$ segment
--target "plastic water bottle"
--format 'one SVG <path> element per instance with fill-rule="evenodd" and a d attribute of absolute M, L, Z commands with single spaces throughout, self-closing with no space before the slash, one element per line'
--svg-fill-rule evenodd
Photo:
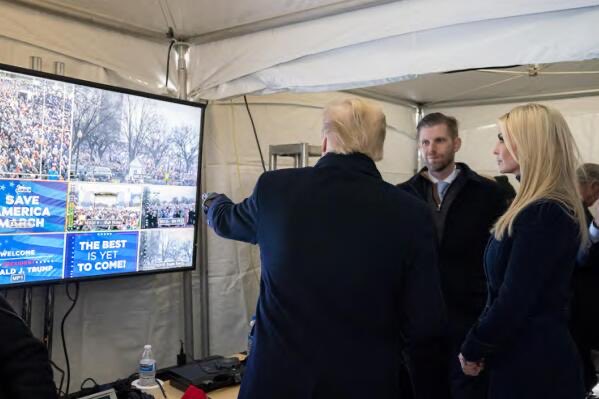
<path fill-rule="evenodd" d="M 153 358 L 152 349 L 151 345 L 145 345 L 139 364 L 139 380 L 138 382 L 140 386 L 152 386 L 156 384 L 155 375 L 156 377 L 156 362 Z"/>

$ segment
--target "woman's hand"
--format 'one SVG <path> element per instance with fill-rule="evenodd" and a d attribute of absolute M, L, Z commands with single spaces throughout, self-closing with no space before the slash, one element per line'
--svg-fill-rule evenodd
<path fill-rule="evenodd" d="M 467 361 L 460 352 L 458 357 L 463 371 L 465 375 L 472 376 L 478 376 L 480 372 L 484 369 L 484 359 L 480 361 L 476 362 Z"/>

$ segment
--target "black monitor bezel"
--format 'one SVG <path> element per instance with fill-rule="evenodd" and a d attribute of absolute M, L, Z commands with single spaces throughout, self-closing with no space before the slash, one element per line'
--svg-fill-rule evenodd
<path fill-rule="evenodd" d="M 112 274 L 70 278 L 66 278 L 44 281 L 15 283 L 13 284 L 0 284 L 0 290 L 6 290 L 14 288 L 18 288 L 67 284 L 76 282 L 95 281 L 112 279 L 122 277 L 128 277 L 143 276 L 167 273 L 191 271 L 196 270 L 199 251 L 199 242 L 200 222 L 202 224 L 200 199 L 201 193 L 201 172 L 206 105 L 199 103 L 161 95 L 90 81 L 20 67 L 6 64 L 0 63 L 0 70 L 10 72 L 57 81 L 115 92 L 148 98 L 168 102 L 191 106 L 201 109 L 201 123 L 200 127 L 196 192 L 196 223 L 194 230 L 192 262 L 191 266 L 180 267 L 172 269 L 164 269 Z"/>

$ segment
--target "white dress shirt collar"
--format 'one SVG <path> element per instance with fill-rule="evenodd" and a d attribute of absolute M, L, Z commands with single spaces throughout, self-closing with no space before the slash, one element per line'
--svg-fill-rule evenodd
<path fill-rule="evenodd" d="M 443 181 L 449 184 L 450 184 L 456 179 L 458 174 L 461 171 L 455 166 L 457 165 L 454 165 L 454 169 L 450 175 L 446 177 Z M 429 177 L 431 181 L 435 184 L 439 182 L 440 180 L 436 178 L 429 173 Z"/>

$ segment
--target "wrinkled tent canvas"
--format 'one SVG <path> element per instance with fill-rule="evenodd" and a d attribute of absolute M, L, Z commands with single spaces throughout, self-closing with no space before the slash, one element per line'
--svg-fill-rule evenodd
<path fill-rule="evenodd" d="M 384 160 L 378 165 L 387 181 L 397 183 L 409 177 L 417 166 L 414 132 L 419 105 L 426 112 L 439 110 L 459 117 L 464 144 L 459 156 L 477 170 L 490 175 L 496 174 L 490 151 L 496 133 L 495 118 L 515 104 L 533 97 L 562 109 L 578 141 L 586 161 L 598 161 L 599 99 L 599 64 L 599 1 L 563 0 L 486 2 L 425 0 L 413 1 L 324 0 L 273 2 L 267 0 L 228 2 L 180 0 L 126 1 L 20 0 L 0 2 L 0 62 L 30 68 L 30 56 L 42 57 L 43 71 L 52 72 L 54 61 L 64 62 L 67 76 L 160 94 L 177 93 L 176 55 L 171 53 L 169 84 L 165 87 L 167 50 L 170 42 L 165 33 L 172 27 L 176 37 L 190 43 L 187 90 L 193 100 L 211 100 L 206 114 L 204 148 L 204 182 L 206 190 L 227 192 L 237 201 L 248 195 L 262 170 L 245 107 L 237 96 L 247 94 L 266 157 L 267 145 L 320 141 L 320 111 L 326 103 L 340 95 L 331 91 L 345 90 L 376 99 L 387 113 L 389 127 Z M 180 273 L 84 283 L 79 303 L 67 323 L 66 334 L 73 374 L 71 392 L 89 375 L 102 383 L 132 374 L 144 343 L 153 343 L 159 367 L 174 364 L 180 340 L 184 336 Z M 258 248 L 219 239 L 210 233 L 208 237 L 208 266 L 210 353 L 226 354 L 245 349 L 248 319 L 255 307 L 259 284 Z M 64 366 L 58 335 L 59 321 L 69 303 L 60 287 L 57 296 L 53 360 Z M 35 289 L 34 331 L 40 336 L 43 290 Z M 202 281 L 194 274 L 194 309 L 199 309 L 199 291 Z M 441 72 L 511 66 L 506 70 L 469 71 L 447 74 Z M 199 316 L 195 315 L 196 357 L 200 336 Z M 20 290 L 8 291 L 12 303 L 20 303 Z M 529 73 L 529 64 L 539 64 L 539 74 Z M 547 72 L 586 72 L 552 75 Z"/>
<path fill-rule="evenodd" d="M 326 91 L 371 86 L 403 80 L 427 73 L 483 67 L 586 60 L 597 57 L 599 2 L 590 0 L 508 1 L 495 4 L 462 0 L 450 2 L 431 0 L 385 2 L 361 1 L 362 9 L 326 16 L 241 35 L 230 27 L 237 21 L 246 26 L 251 25 L 252 11 L 275 8 L 282 16 L 287 11 L 302 13 L 301 4 L 316 8 L 333 2 L 288 2 L 288 11 L 264 1 L 254 3 L 254 8 L 239 1 L 240 14 L 228 4 L 218 5 L 208 1 L 156 1 L 150 6 L 142 0 L 120 3 L 116 0 L 103 2 L 99 5 L 92 1 L 22 1 L 0 3 L 0 21 L 7 48 L 28 45 L 104 69 L 106 83 L 128 84 L 156 93 L 164 93 L 165 57 L 169 42 L 165 34 L 169 27 L 179 27 L 191 43 L 189 91 L 196 98 L 219 99 L 249 93 L 270 93 L 278 91 Z M 115 25 L 132 20 L 130 30 L 115 30 L 105 25 L 93 24 L 89 21 L 113 20 Z M 28 66 L 17 50 L 5 51 L 7 63 Z M 201 24 L 212 19 L 217 18 L 211 29 L 221 33 L 222 38 L 206 42 L 210 37 Z M 76 65 L 71 72 L 79 76 L 82 66 Z M 44 10 L 43 5 L 54 5 L 52 14 Z M 69 10 L 69 19 L 59 15 Z M 263 14 L 253 18 L 266 18 L 271 15 Z M 143 23 L 151 26 L 145 31 Z"/>

